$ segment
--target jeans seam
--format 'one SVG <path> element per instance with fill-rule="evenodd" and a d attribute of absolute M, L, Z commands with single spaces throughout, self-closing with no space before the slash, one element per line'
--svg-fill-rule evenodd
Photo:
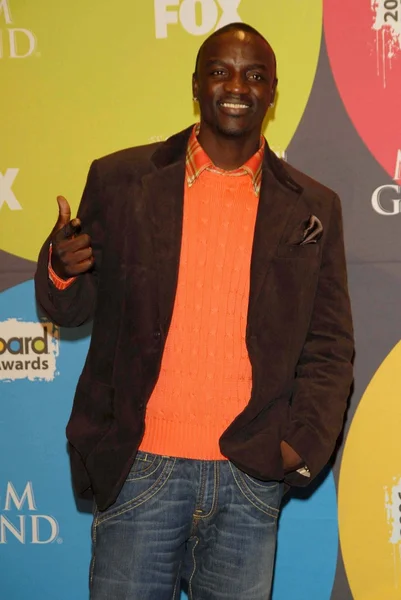
<path fill-rule="evenodd" d="M 245 473 L 245 476 L 250 482 L 258 487 L 265 489 L 272 489 L 278 486 L 280 484 L 276 481 L 272 483 L 274 484 L 268 486 L 264 485 L 262 484 L 264 483 L 259 483 L 254 479 L 252 479 L 249 475 Z"/>
<path fill-rule="evenodd" d="M 156 494 L 162 489 L 169 479 L 172 473 L 173 469 L 175 465 L 176 460 L 174 457 L 173 463 L 169 472 L 160 486 L 157 486 L 163 478 L 164 473 L 168 469 L 169 463 L 166 463 L 162 472 L 158 478 L 149 489 L 138 496 L 138 497 L 123 504 L 118 511 L 108 516 L 99 519 L 98 522 L 99 525 L 111 519 L 121 515 L 143 504 L 148 501 Z M 149 494 L 152 489 L 154 493 Z"/>
<path fill-rule="evenodd" d="M 95 549 L 97 536 L 96 537 L 97 527 L 97 517 L 95 517 L 93 522 L 92 529 L 92 559 L 90 567 L 90 577 L 89 579 L 90 585 L 91 588 L 93 584 L 96 555 Z"/>
<path fill-rule="evenodd" d="M 205 484 L 206 482 L 205 463 L 201 462 L 200 465 L 200 485 L 199 490 L 197 494 L 194 513 L 193 516 L 193 521 L 199 519 L 202 513 L 202 506 L 204 498 Z"/>
<path fill-rule="evenodd" d="M 181 559 L 179 566 L 178 565 L 177 575 L 174 587 L 173 593 L 172 600 L 176 600 L 177 585 L 178 584 L 180 580 L 181 568 L 182 564 L 182 560 Z"/>
<path fill-rule="evenodd" d="M 145 479 L 149 477 L 155 473 L 160 466 L 162 461 L 157 461 L 156 457 L 144 468 L 137 472 L 136 471 L 132 472 L 132 477 L 130 472 L 126 480 L 127 482 L 140 480 Z M 139 459 L 140 461 L 145 462 L 143 459 Z M 139 476 L 134 476 L 137 474 Z"/>
<path fill-rule="evenodd" d="M 201 477 L 201 488 L 199 496 L 200 497 L 199 504 L 200 505 L 202 505 L 204 501 L 206 484 L 207 474 L 205 470 L 206 464 L 202 462 L 201 465 L 202 472 Z"/>
<path fill-rule="evenodd" d="M 214 463 L 214 479 L 213 500 L 212 498 L 211 508 L 208 514 L 202 515 L 194 515 L 196 519 L 205 519 L 210 517 L 215 511 L 217 503 L 216 500 L 218 487 L 219 485 L 219 466 L 215 461 Z"/>
<path fill-rule="evenodd" d="M 239 489 L 245 498 L 256 508 L 260 511 L 266 514 L 276 520 L 278 519 L 279 510 L 264 504 L 264 503 L 257 498 L 250 490 L 245 491 L 238 480 L 236 475 L 232 467 L 231 463 L 229 463 L 230 468 L 236 483 Z M 275 512 L 269 512 L 273 510 Z M 257 503 L 253 500 L 255 499 Z"/>
<path fill-rule="evenodd" d="M 193 569 L 191 575 L 189 579 L 188 586 L 189 600 L 193 600 L 192 581 L 195 574 L 197 565 L 195 555 L 195 550 L 199 542 L 199 538 L 195 537 L 196 541 L 193 547 L 191 552 L 193 560 Z"/>

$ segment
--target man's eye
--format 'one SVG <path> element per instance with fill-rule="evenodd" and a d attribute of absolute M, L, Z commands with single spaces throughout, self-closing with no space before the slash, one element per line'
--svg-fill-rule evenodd
<path fill-rule="evenodd" d="M 258 73 L 250 73 L 248 76 L 249 78 L 254 80 L 257 81 L 261 81 L 263 79 L 261 75 Z"/>
<path fill-rule="evenodd" d="M 224 70 L 220 69 L 217 69 L 213 70 L 211 74 L 214 75 L 223 75 L 225 74 Z"/>

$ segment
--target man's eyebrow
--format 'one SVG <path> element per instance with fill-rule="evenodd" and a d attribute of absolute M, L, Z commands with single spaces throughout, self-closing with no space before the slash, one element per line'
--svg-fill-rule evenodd
<path fill-rule="evenodd" d="M 222 63 L 226 62 L 222 59 L 216 58 L 210 58 L 212 59 L 208 59 L 205 64 L 206 66 L 210 66 L 216 63 Z"/>
<path fill-rule="evenodd" d="M 268 67 L 263 63 L 254 63 L 246 66 L 248 67 L 246 68 L 253 70 L 251 69 L 263 70 L 267 71 L 268 69 Z"/>
<path fill-rule="evenodd" d="M 267 71 L 268 69 L 267 65 L 263 63 L 252 63 L 248 65 L 245 66 L 249 70 L 255 69 Z M 206 67 L 209 67 L 215 64 L 227 64 L 227 63 L 224 59 L 218 58 L 211 58 L 206 61 L 205 64 Z"/>

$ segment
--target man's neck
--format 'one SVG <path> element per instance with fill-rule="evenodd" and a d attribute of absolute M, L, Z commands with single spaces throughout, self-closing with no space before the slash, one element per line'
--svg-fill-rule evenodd
<path fill-rule="evenodd" d="M 199 142 L 215 166 L 224 170 L 234 170 L 240 167 L 248 161 L 257 151 L 260 145 L 260 133 L 240 136 L 228 136 L 211 131 L 207 126 L 202 126 L 201 122 L 198 138 Z"/>

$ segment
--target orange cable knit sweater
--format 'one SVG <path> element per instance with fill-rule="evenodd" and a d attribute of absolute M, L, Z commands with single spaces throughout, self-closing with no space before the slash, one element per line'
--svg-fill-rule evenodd
<path fill-rule="evenodd" d="M 162 361 L 160 376 L 147 407 L 145 432 L 140 449 L 147 452 L 185 458 L 211 460 L 224 459 L 219 448 L 219 437 L 236 416 L 243 410 L 249 400 L 251 387 L 251 368 L 246 347 L 245 336 L 249 293 L 250 261 L 258 200 L 254 192 L 251 177 L 247 174 L 233 176 L 212 170 L 205 170 L 193 186 L 185 188 L 182 245 L 178 283 L 172 320 Z"/>

